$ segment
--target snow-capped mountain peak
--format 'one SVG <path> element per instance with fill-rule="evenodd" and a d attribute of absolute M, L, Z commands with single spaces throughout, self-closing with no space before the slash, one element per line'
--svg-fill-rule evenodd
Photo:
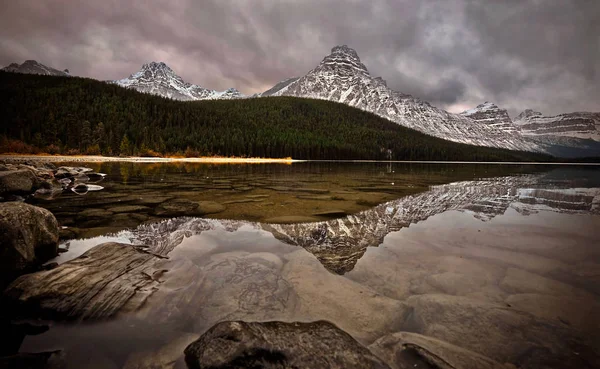
<path fill-rule="evenodd" d="M 17 63 L 12 63 L 6 67 L 1 69 L 4 71 L 16 73 L 31 74 L 47 75 L 60 76 L 71 76 L 66 68 L 64 72 L 44 65 L 40 63 L 35 60 L 27 60 L 20 65 Z"/>
<path fill-rule="evenodd" d="M 487 124 L 489 126 L 503 131 L 509 133 L 518 133 L 520 130 L 518 126 L 514 124 L 508 114 L 507 110 L 499 108 L 496 104 L 487 101 L 474 108 L 465 111 L 459 114 L 481 123 Z"/>
<path fill-rule="evenodd" d="M 541 136 L 564 137 L 579 139 L 600 141 L 600 112 L 577 112 L 561 114 L 554 116 L 545 116 L 540 112 L 535 111 L 531 109 L 527 109 L 515 118 L 515 122 L 521 129 L 524 136 L 537 139 Z"/>
<path fill-rule="evenodd" d="M 245 97 L 238 90 L 231 88 L 225 91 L 218 91 L 207 89 L 198 85 L 192 84 L 185 81 L 170 68 L 165 62 L 152 62 L 143 64 L 140 70 L 126 78 L 112 82 L 124 87 L 132 88 L 138 91 L 157 95 L 178 100 L 196 100 L 219 99 L 231 99 Z"/>
<path fill-rule="evenodd" d="M 381 77 L 373 78 L 366 67 L 361 61 L 356 51 L 345 45 L 334 47 L 329 54 L 312 70 L 305 75 L 273 93 L 274 97 L 282 95 L 322 99 L 339 102 L 371 112 L 401 125 L 438 137 L 452 141 L 479 145 L 531 151 L 541 150 L 536 144 L 526 141 L 515 131 L 506 131 L 462 115 L 453 114 L 434 107 L 422 100 L 391 89 Z"/>

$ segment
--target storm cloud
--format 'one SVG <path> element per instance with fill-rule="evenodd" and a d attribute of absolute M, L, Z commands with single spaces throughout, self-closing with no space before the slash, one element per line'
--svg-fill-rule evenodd
<path fill-rule="evenodd" d="M 382 76 L 391 88 L 422 98 L 437 106 L 456 112 L 464 110 L 485 101 L 492 101 L 509 110 L 512 116 L 526 108 L 533 108 L 547 114 L 576 111 L 600 111 L 600 2 L 596 0 L 557 1 L 553 0 L 423 0 L 374 0 L 370 1 L 336 0 L 277 1 L 221 0 L 105 0 L 101 1 L 22 0 L 13 2 L 3 1 L 0 19 L 0 65 L 32 59 L 58 69 L 68 68 L 72 74 L 104 80 L 124 78 L 138 70 L 142 64 L 151 61 L 164 61 L 187 81 L 215 89 L 234 87 L 247 94 L 264 91 L 283 79 L 304 74 L 318 64 L 334 45 L 345 44 L 355 49 L 373 76 Z"/>

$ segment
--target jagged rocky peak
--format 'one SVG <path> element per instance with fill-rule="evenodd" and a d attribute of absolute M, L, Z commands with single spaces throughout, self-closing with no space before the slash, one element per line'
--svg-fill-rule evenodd
<path fill-rule="evenodd" d="M 346 45 L 339 45 L 332 48 L 331 53 L 322 60 L 321 65 L 326 66 L 337 68 L 348 69 L 354 69 L 369 76 L 369 73 L 365 65 L 361 61 L 356 51 Z"/>
<path fill-rule="evenodd" d="M 238 90 L 231 88 L 225 91 L 218 91 L 207 89 L 198 85 L 192 84 L 185 81 L 170 68 L 166 63 L 153 61 L 153 62 L 143 64 L 140 70 L 126 78 L 112 82 L 123 87 L 131 88 L 144 93 L 148 93 L 178 100 L 195 100 L 218 99 L 231 99 L 245 97 Z"/>
<path fill-rule="evenodd" d="M 460 114 L 476 121 L 509 133 L 515 133 L 519 131 L 519 126 L 514 125 L 507 111 L 507 110 L 499 108 L 496 104 L 486 101 L 475 108 L 467 110 L 461 113 Z"/>
<path fill-rule="evenodd" d="M 322 99 L 343 103 L 375 114 L 403 126 L 417 130 L 430 135 L 457 142 L 487 146 L 529 151 L 542 151 L 539 146 L 524 140 L 514 129 L 503 130 L 489 124 L 471 119 L 462 115 L 450 113 L 432 106 L 427 102 L 390 88 L 381 77 L 372 77 L 354 49 L 344 45 L 334 47 L 331 51 L 316 67 L 303 76 L 281 88 L 273 88 L 272 96 L 291 96 Z M 511 124 L 509 116 L 507 124 Z"/>
<path fill-rule="evenodd" d="M 515 119 L 515 123 L 521 128 L 523 134 L 531 138 L 538 139 L 543 136 L 545 142 L 551 142 L 556 138 L 564 142 L 563 138 L 568 138 L 600 141 L 600 112 L 577 112 L 560 114 L 555 116 L 545 116 L 539 112 L 528 109 L 523 112 Z M 582 145 L 580 141 L 577 145 Z"/>
<path fill-rule="evenodd" d="M 530 118 L 536 116 L 542 116 L 542 113 L 540 112 L 535 111 L 531 109 L 526 109 L 515 118 L 515 123 L 520 122 L 525 122 Z"/>
<path fill-rule="evenodd" d="M 71 76 L 66 68 L 64 72 L 44 65 L 40 63 L 35 60 L 27 60 L 20 65 L 17 63 L 12 63 L 6 67 L 2 69 L 4 71 L 17 73 L 30 74 L 48 75 L 61 76 Z"/>

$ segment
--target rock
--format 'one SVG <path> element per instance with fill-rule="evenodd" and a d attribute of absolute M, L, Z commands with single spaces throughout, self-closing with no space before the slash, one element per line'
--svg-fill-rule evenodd
<path fill-rule="evenodd" d="M 107 210 L 113 213 L 129 213 L 140 212 L 148 210 L 149 208 L 145 206 L 137 205 L 122 205 L 124 206 L 119 206 L 108 208 Z"/>
<path fill-rule="evenodd" d="M 74 239 L 78 238 L 79 233 L 79 229 L 74 227 L 61 227 L 59 231 L 59 239 L 62 240 L 67 240 Z"/>
<path fill-rule="evenodd" d="M 58 241 L 58 224 L 56 218 L 47 210 L 20 202 L 10 202 L 8 203 L 0 203 L 0 280 L 7 281 L 25 272 L 33 270 L 47 260 L 57 255 Z"/>
<path fill-rule="evenodd" d="M 96 182 L 102 180 L 107 175 L 103 173 L 90 172 L 86 173 L 86 174 L 90 181 Z"/>
<path fill-rule="evenodd" d="M 335 209 L 337 210 L 331 210 L 313 213 L 312 215 L 314 216 L 323 217 L 342 217 L 347 215 L 347 212 L 343 210 Z"/>
<path fill-rule="evenodd" d="M 210 201 L 202 201 L 198 202 L 182 199 L 165 202 L 163 203 L 154 210 L 154 214 L 158 216 L 168 217 L 187 216 L 200 216 L 222 212 L 226 209 L 224 206 L 218 203 Z"/>
<path fill-rule="evenodd" d="M 591 350 L 581 337 L 560 323 L 539 319 L 530 314 L 507 307 L 506 304 L 496 304 L 470 298 L 437 294 L 411 296 L 407 301 L 412 310 L 400 330 L 407 330 L 436 338 L 477 353 L 502 363 L 519 363 L 519 367 L 528 368 L 593 368 L 600 364 L 600 356 Z M 572 355 L 577 351 L 580 355 Z"/>
<path fill-rule="evenodd" d="M 402 332 L 398 332 L 382 337 L 368 347 L 371 351 L 386 362 L 392 369 L 400 369 L 417 367 L 418 368 L 461 369 L 508 369 L 513 367 L 511 366 L 503 365 L 487 357 L 434 338 L 414 333 Z"/>
<path fill-rule="evenodd" d="M 64 355 L 61 351 L 50 351 L 52 352 L 28 353 L 20 353 L 10 356 L 0 357 L 0 368 L 5 368 L 9 369 L 13 368 L 26 369 L 59 369 L 66 368 L 66 365 Z"/>
<path fill-rule="evenodd" d="M 78 175 L 80 173 L 79 172 L 70 167 L 59 167 L 54 174 L 56 179 L 72 178 Z"/>
<path fill-rule="evenodd" d="M 34 323 L 26 322 L 17 322 L 7 321 L 3 319 L 0 319 L 0 332 L 2 332 L 3 338 L 3 343 L 0 347 L 0 357 L 17 354 L 26 336 L 41 334 L 49 330 L 49 326 L 43 324 L 39 325 Z M 0 368 L 3 368 L 1 364 Z"/>
<path fill-rule="evenodd" d="M 76 217 L 80 220 L 85 220 L 91 218 L 96 218 L 105 219 L 110 217 L 114 214 L 111 212 L 103 209 L 95 208 L 91 208 L 81 211 Z"/>
<path fill-rule="evenodd" d="M 99 319 L 111 317 L 120 310 L 137 310 L 155 290 L 160 282 L 152 278 L 155 271 L 154 264 L 164 258 L 150 253 L 131 245 L 109 242 L 94 247 L 79 257 L 63 264 L 54 269 L 21 276 L 11 283 L 5 291 L 6 302 L 19 313 L 58 319 Z"/>
<path fill-rule="evenodd" d="M 241 321 L 219 322 L 185 349 L 185 360 L 190 369 L 211 368 L 351 368 L 389 368 L 387 365 L 349 335 L 331 323 L 324 321 L 308 323 L 287 323 L 281 322 L 249 323 Z"/>
<path fill-rule="evenodd" d="M 244 203 L 261 202 L 265 200 L 259 199 L 253 199 L 247 198 L 249 199 L 241 199 L 226 201 L 222 203 L 225 205 L 233 204 Z"/>
<path fill-rule="evenodd" d="M 75 193 L 80 194 L 86 194 L 88 191 L 88 186 L 84 184 L 78 184 L 74 186 L 70 189 Z"/>
<path fill-rule="evenodd" d="M 264 221 L 266 223 L 277 223 L 281 224 L 302 223 L 306 223 L 317 222 L 321 219 L 315 217 L 307 216 L 297 216 L 291 215 L 293 216 L 281 216 L 269 218 Z"/>
<path fill-rule="evenodd" d="M 0 194 L 28 194 L 34 192 L 38 187 L 40 182 L 31 170 L 23 169 L 25 170 L 3 171 L 0 172 Z"/>

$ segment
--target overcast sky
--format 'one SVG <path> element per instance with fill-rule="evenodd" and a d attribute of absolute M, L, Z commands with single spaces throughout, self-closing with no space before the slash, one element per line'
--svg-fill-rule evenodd
<path fill-rule="evenodd" d="M 600 0 L 364 0 L 312 0 L 300 1 L 278 0 L 76 0 L 1 0 L 0 25 L 0 65 L 32 59 L 58 69 L 68 68 L 72 74 L 100 79 L 121 79 L 137 71 L 144 62 L 164 61 L 188 82 L 219 90 L 234 87 L 247 94 L 264 91 L 283 79 L 304 74 L 315 66 L 338 44 L 346 44 L 355 49 L 373 76 L 382 76 L 393 89 L 419 97 L 448 110 L 458 112 L 488 100 L 508 109 L 512 116 L 526 108 L 533 108 L 547 114 L 575 111 L 600 111 Z"/>

